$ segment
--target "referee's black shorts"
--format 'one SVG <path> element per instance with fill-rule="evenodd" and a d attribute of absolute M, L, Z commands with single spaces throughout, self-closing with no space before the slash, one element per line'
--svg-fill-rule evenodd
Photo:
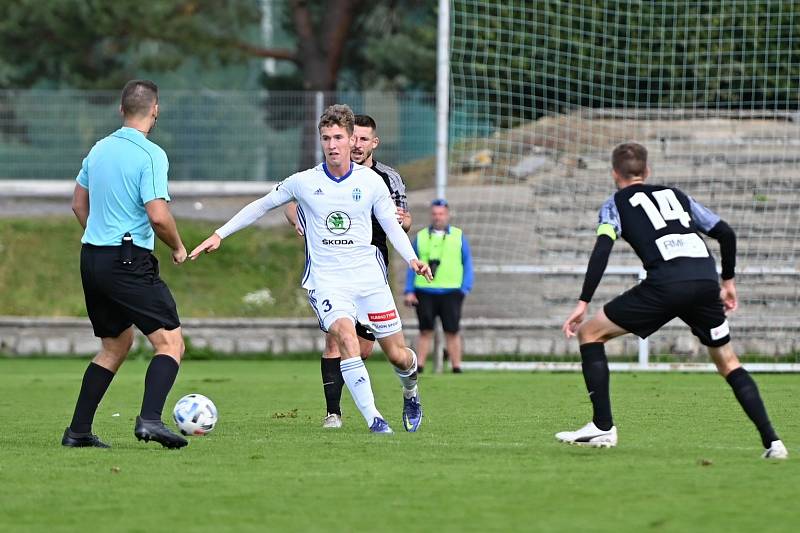
<path fill-rule="evenodd" d="M 87 311 L 96 337 L 117 337 L 133 324 L 147 336 L 160 328 L 174 330 L 180 326 L 176 305 L 169 289 L 160 277 L 157 259 L 149 250 L 134 246 L 132 264 L 121 264 L 119 246 L 106 246 L 102 247 L 84 244 L 81 251 L 81 275 Z"/>
<path fill-rule="evenodd" d="M 418 319 L 419 329 L 425 331 L 429 331 L 434 329 L 435 321 L 437 315 L 441 320 L 443 331 L 447 333 L 457 333 L 460 328 L 460 320 L 464 295 L 459 289 L 454 291 L 445 293 L 433 293 L 422 291 L 415 291 L 418 302 L 416 309 Z"/>
<path fill-rule="evenodd" d="M 730 341 L 729 329 L 720 295 L 720 286 L 716 281 L 706 280 L 692 280 L 662 284 L 650 284 L 645 281 L 615 298 L 604 306 L 604 312 L 611 321 L 626 330 L 642 338 L 648 337 L 674 318 L 679 318 L 687 324 L 703 345 L 710 347 L 721 347 Z"/>

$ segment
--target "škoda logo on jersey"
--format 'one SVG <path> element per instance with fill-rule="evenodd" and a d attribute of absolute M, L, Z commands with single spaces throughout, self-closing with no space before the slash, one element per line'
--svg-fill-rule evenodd
<path fill-rule="evenodd" d="M 350 228 L 351 224 L 351 220 L 348 214 L 342 211 L 335 211 L 326 216 L 326 226 L 329 232 L 335 235 L 344 235 Z M 322 245 L 347 245 L 354 244 L 353 239 L 322 239 Z"/>
<path fill-rule="evenodd" d="M 335 211 L 326 216 L 326 227 L 332 234 L 341 235 L 349 231 L 351 224 L 351 219 L 349 215 L 342 211 Z"/>

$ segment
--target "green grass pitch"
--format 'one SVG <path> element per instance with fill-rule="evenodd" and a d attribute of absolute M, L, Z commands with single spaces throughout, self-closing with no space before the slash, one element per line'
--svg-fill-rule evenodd
<path fill-rule="evenodd" d="M 345 428 L 335 432 L 319 427 L 324 408 L 317 361 L 186 361 L 167 404 L 165 420 L 179 396 L 193 392 L 207 394 L 221 411 L 217 429 L 208 437 L 192 438 L 190 447 L 174 452 L 136 441 L 131 432 L 141 397 L 145 360 L 130 360 L 121 370 L 98 412 L 94 430 L 115 447 L 111 450 L 63 449 L 58 442 L 69 421 L 85 360 L 0 360 L 0 531 L 74 531 L 83 525 L 94 531 L 619 531 L 795 531 L 799 514 L 797 501 L 800 472 L 800 422 L 798 418 L 800 375 L 758 375 L 757 379 L 774 422 L 793 456 L 781 463 L 763 462 L 758 438 L 724 381 L 715 375 L 613 374 L 612 392 L 620 439 L 619 448 L 608 450 L 583 449 L 556 443 L 552 433 L 584 424 L 590 410 L 579 374 L 474 373 L 421 377 L 421 393 L 427 416 L 418 434 L 402 432 L 398 383 L 386 362 L 379 356 L 368 363 L 379 407 L 398 433 L 392 436 L 372 436 L 345 391 Z"/>

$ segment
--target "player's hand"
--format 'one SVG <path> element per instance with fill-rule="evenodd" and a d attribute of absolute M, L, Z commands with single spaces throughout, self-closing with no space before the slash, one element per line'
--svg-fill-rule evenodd
<path fill-rule="evenodd" d="M 415 293 L 411 292 L 404 295 L 404 304 L 408 307 L 414 307 L 418 305 L 418 299 Z"/>
<path fill-rule="evenodd" d="M 220 246 L 222 240 L 220 236 L 214 233 L 194 249 L 192 251 L 189 255 L 189 259 L 193 261 L 202 253 L 211 253 L 217 250 Z"/>
<path fill-rule="evenodd" d="M 294 225 L 295 230 L 298 236 L 304 236 L 304 232 L 303 229 L 299 223 Z"/>
<path fill-rule="evenodd" d="M 588 307 L 588 303 L 581 300 L 579 300 L 578 304 L 562 326 L 562 330 L 567 338 L 575 336 L 579 327 L 585 318 Z"/>
<path fill-rule="evenodd" d="M 409 232 L 411 225 L 411 216 L 410 211 L 406 210 L 402 208 L 398 207 L 397 210 L 397 216 L 398 222 L 404 230 L 404 231 Z"/>
<path fill-rule="evenodd" d="M 402 225 L 406 218 L 407 214 L 406 210 L 400 207 L 396 207 L 396 212 L 398 223 Z"/>
<path fill-rule="evenodd" d="M 433 279 L 433 275 L 430 268 L 427 264 L 422 262 L 417 259 L 412 259 L 409 263 L 409 265 L 415 273 L 424 277 L 427 281 L 431 282 Z"/>
<path fill-rule="evenodd" d="M 187 258 L 187 252 L 185 246 L 181 244 L 180 248 L 172 251 L 172 260 L 175 265 L 178 265 L 184 262 Z"/>
<path fill-rule="evenodd" d="M 720 297 L 723 303 L 726 316 L 734 312 L 738 307 L 738 303 L 735 285 L 733 278 L 728 280 L 723 280 L 721 284 L 721 292 Z"/>

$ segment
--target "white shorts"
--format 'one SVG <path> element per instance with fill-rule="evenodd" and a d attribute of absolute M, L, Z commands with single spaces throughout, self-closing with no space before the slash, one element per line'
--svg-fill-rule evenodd
<path fill-rule="evenodd" d="M 402 324 L 389 285 L 384 285 L 378 288 L 366 289 L 351 287 L 341 287 L 329 290 L 323 289 L 312 289 L 308 290 L 309 301 L 318 318 L 321 330 L 327 332 L 336 320 L 344 318 L 359 322 L 372 332 L 376 338 L 382 338 L 402 330 Z"/>

